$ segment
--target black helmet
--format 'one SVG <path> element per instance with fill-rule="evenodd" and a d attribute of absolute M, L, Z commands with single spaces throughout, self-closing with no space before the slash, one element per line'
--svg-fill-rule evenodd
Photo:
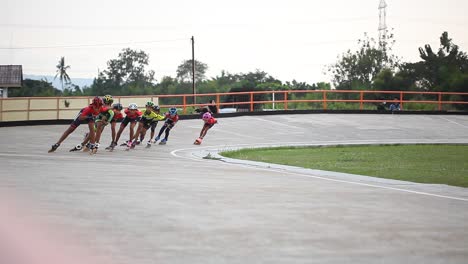
<path fill-rule="evenodd" d="M 121 103 L 115 103 L 115 105 L 114 103 L 112 107 L 114 108 L 112 109 L 121 110 L 123 109 L 123 107 Z"/>
<path fill-rule="evenodd" d="M 159 105 L 154 105 L 153 108 L 154 111 L 159 111 L 160 109 Z"/>

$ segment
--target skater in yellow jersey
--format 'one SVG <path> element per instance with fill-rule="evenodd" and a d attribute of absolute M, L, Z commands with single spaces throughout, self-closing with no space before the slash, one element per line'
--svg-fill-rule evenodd
<path fill-rule="evenodd" d="M 133 149 L 140 142 L 142 142 L 147 131 L 151 126 L 152 123 L 160 121 L 165 119 L 165 117 L 159 114 L 159 110 L 159 106 L 155 106 L 152 101 L 148 101 L 145 106 L 146 110 L 142 114 L 136 132 L 130 140 L 127 145 L 127 149 Z M 151 137 L 147 145 L 149 148 L 151 145 Z M 158 111 L 155 111 L 156 108 Z M 137 140 L 140 139 L 140 141 Z"/>

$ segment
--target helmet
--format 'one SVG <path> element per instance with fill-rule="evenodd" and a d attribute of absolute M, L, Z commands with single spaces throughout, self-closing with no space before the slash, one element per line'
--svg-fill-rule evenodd
<path fill-rule="evenodd" d="M 113 109 L 122 110 L 123 108 L 122 104 L 118 103 L 112 105 Z"/>
<path fill-rule="evenodd" d="M 100 97 L 96 96 L 97 97 L 94 97 L 91 104 L 94 106 L 99 107 L 103 105 L 103 101 Z"/>
<path fill-rule="evenodd" d="M 154 105 L 155 104 L 151 101 L 148 101 L 145 106 L 148 106 L 153 107 Z"/>
<path fill-rule="evenodd" d="M 111 105 L 113 102 L 114 101 L 112 95 L 105 95 L 103 98 L 103 100 L 104 104 L 109 105 Z"/>
<path fill-rule="evenodd" d="M 154 105 L 153 108 L 154 111 L 160 111 L 160 107 L 158 105 Z"/>
<path fill-rule="evenodd" d="M 138 109 L 138 108 L 137 104 L 133 103 L 129 104 L 129 107 L 127 107 L 131 110 L 135 110 Z"/>
<path fill-rule="evenodd" d="M 172 116 L 176 115 L 177 113 L 177 109 L 175 108 L 170 108 L 169 110 L 169 114 Z"/>
<path fill-rule="evenodd" d="M 203 120 L 207 120 L 211 118 L 213 116 L 208 112 L 207 112 L 203 114 L 202 118 Z"/>

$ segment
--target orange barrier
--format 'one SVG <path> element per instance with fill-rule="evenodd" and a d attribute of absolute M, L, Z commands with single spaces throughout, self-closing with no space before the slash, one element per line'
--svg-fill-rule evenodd
<path fill-rule="evenodd" d="M 386 102 L 398 102 L 404 109 L 404 105 L 416 103 L 426 105 L 437 105 L 437 110 L 442 111 L 445 105 L 468 105 L 468 93 L 442 92 L 393 91 L 325 90 L 287 90 L 285 91 L 262 91 L 244 92 L 210 93 L 196 95 L 196 102 L 208 102 L 210 98 L 215 100 L 218 108 L 234 108 L 245 111 L 254 111 L 258 108 L 263 109 L 265 105 L 272 105 L 281 104 L 284 110 L 291 109 L 294 103 L 309 103 L 322 104 L 320 109 L 327 110 L 330 103 L 359 104 L 358 109 L 363 111 L 365 104 L 370 104 L 374 107 L 378 104 L 382 104 Z M 79 110 L 91 101 L 92 97 L 17 97 L 13 98 L 0 98 L 0 121 L 40 120 L 45 119 L 70 119 L 76 115 Z M 114 96 L 115 102 L 122 102 L 124 106 L 130 102 L 137 102 L 141 105 L 150 100 L 157 103 L 163 108 L 174 107 L 181 108 L 185 115 L 189 108 L 194 108 L 206 105 L 206 103 L 193 104 L 194 94 L 178 94 L 176 95 L 153 95 L 131 96 Z M 308 100 L 300 97 L 314 97 Z M 385 98 L 391 96 L 397 99 Z M 336 98 L 339 94 L 342 98 Z"/>

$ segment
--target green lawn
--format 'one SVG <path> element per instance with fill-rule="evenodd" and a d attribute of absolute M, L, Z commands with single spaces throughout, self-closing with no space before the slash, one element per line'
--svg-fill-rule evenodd
<path fill-rule="evenodd" d="M 251 160 L 323 170 L 349 173 L 423 183 L 434 183 L 468 187 L 468 145 L 379 145 L 377 146 L 344 146 L 322 147 L 291 147 L 252 149 L 220 153 L 224 156 L 239 159 Z"/>

